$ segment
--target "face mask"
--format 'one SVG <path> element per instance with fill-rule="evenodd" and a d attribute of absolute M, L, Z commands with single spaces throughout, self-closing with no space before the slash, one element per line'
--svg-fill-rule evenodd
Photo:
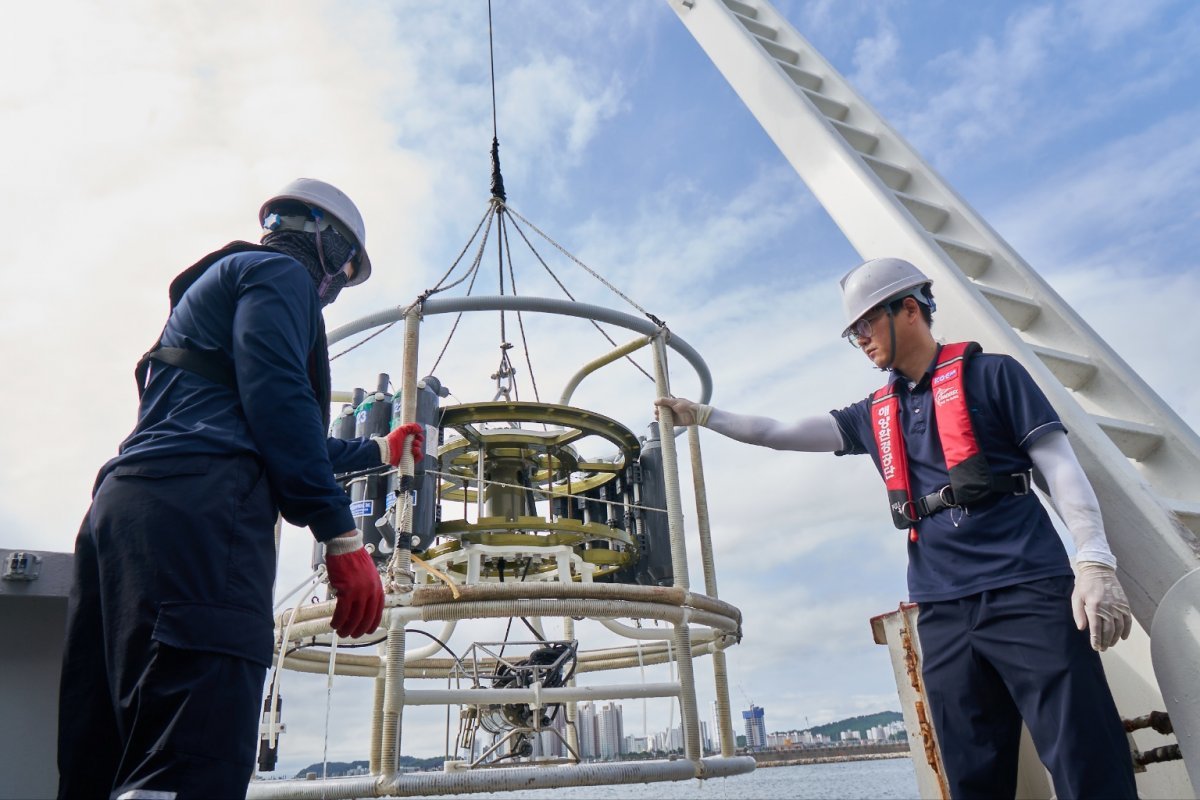
<path fill-rule="evenodd" d="M 330 227 L 314 235 L 318 257 L 323 274 L 317 285 L 317 293 L 323 307 L 332 303 L 348 281 L 348 277 L 343 270 L 343 266 L 354 256 L 354 247 L 334 229 Z"/>
<path fill-rule="evenodd" d="M 320 242 L 318 247 L 317 236 L 313 233 L 291 230 L 272 231 L 263 238 L 264 244 L 297 260 L 304 265 L 314 282 L 322 307 L 331 304 L 349 280 L 341 268 L 354 254 L 354 247 L 332 228 L 328 228 L 320 233 Z"/>
<path fill-rule="evenodd" d="M 344 271 L 339 271 L 333 275 L 326 274 L 318 283 L 317 288 L 317 294 L 323 308 L 332 303 L 348 282 L 348 278 Z"/>

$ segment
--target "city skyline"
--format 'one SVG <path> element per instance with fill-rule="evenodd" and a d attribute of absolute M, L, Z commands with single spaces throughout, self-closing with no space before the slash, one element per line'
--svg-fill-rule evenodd
<path fill-rule="evenodd" d="M 486 3 L 300 3 L 281 16 L 268 4 L 231 4 L 215 16 L 199 6 L 138 1 L 116 8 L 69 0 L 15 7 L 4 30 L 0 169 L 7 187 L 0 204 L 11 237 L 2 275 L 14 294 L 0 325 L 0 371 L 25 401 L 0 433 L 0 546 L 70 553 L 96 474 L 135 422 L 133 365 L 163 327 L 170 278 L 206 252 L 232 239 L 255 239 L 261 201 L 298 175 L 324 178 L 347 190 L 363 211 L 375 271 L 369 283 L 346 290 L 326 312 L 328 329 L 410 301 L 437 282 L 461 249 L 488 201 L 492 128 Z M 497 124 L 510 203 L 698 349 L 712 370 L 716 406 L 789 420 L 842 407 L 877 389 L 882 377 L 844 344 L 837 281 L 859 258 L 663 1 L 598 4 L 511 0 L 495 13 Z M 1200 289 L 1198 101 L 1200 6 L 1178 0 L 1024 0 L 967 4 L 780 0 L 778 9 L 1191 427 L 1200 428 L 1200 394 L 1179 329 Z M 770 719 L 835 720 L 898 704 L 888 650 L 873 643 L 868 620 L 906 600 L 906 545 L 888 521 L 885 494 L 868 460 L 755 449 L 702 431 L 719 596 L 743 611 L 743 640 L 727 651 L 730 677 L 769 701 Z M 328 708 L 325 676 L 288 673 L 280 769 L 293 771 L 318 758 L 361 759 L 370 742 L 371 687 L 363 680 L 338 678 Z M 514 355 L 523 392 L 559 390 L 579 365 L 611 348 L 590 329 L 541 327 L 528 320 L 533 371 Z M 496 327 L 492 317 L 464 327 L 438 372 L 459 403 L 493 397 Z M 653 384 L 631 368 L 618 365 L 579 387 L 578 402 L 642 432 L 652 419 Z M 398 327 L 333 363 L 335 389 L 372 386 L 379 372 L 400 373 Z M 403 750 L 419 756 L 448 750 L 444 709 L 405 709 Z M 285 592 L 312 574 L 312 534 L 285 525 L 276 585 Z M 669 700 L 626 705 L 625 733 L 671 725 Z M 694 499 L 686 466 L 681 478 L 693 589 L 701 590 Z M 583 301 L 617 308 L 623 302 L 577 269 L 569 288 Z M 522 293 L 559 296 L 537 263 L 516 265 Z M 449 645 L 459 652 L 504 630 L 463 623 Z M 423 365 L 431 366 L 451 320 L 430 322 Z M 711 661 L 697 660 L 700 709 L 712 703 Z M 616 639 L 586 620 L 576 627 L 589 646 L 609 647 Z M 696 378 L 675 364 L 672 391 L 694 396 Z M 69 418 L 39 396 L 54 393 L 81 410 Z M 645 681 L 669 681 L 669 667 L 646 667 Z"/>

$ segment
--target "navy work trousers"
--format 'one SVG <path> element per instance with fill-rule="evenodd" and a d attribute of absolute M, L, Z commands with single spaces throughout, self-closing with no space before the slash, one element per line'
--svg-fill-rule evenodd
<path fill-rule="evenodd" d="M 956 800 L 1015 797 L 1021 720 L 1025 721 L 1040 757 L 1052 777 L 1058 798 L 1136 798 L 1130 750 L 1097 653 L 1090 648 L 1088 634 L 1075 628 L 1070 606 L 1073 578 L 1064 575 L 987 591 L 956 600 L 920 604 L 918 629 L 923 655 L 923 676 L 951 795 Z"/>
<path fill-rule="evenodd" d="M 165 458 L 103 471 L 77 540 L 60 698 L 58 759 L 60 774 L 59 798 L 114 798 L 133 789 L 174 793 L 179 798 L 243 798 L 253 770 L 259 705 L 272 645 L 271 594 L 275 563 L 273 528 L 276 513 L 264 471 L 256 457 L 246 456 Z"/>

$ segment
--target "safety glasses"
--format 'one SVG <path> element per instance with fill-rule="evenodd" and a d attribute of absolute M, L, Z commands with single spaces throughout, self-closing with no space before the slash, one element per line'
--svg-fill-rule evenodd
<path fill-rule="evenodd" d="M 890 309 L 886 307 L 877 307 L 857 320 L 844 331 L 842 336 L 847 339 L 851 346 L 857 349 L 861 347 L 862 340 L 871 337 L 874 324 L 882 317 L 890 313 Z"/>

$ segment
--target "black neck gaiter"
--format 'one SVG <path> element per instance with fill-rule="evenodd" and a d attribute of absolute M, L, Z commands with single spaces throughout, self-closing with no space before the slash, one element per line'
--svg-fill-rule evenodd
<path fill-rule="evenodd" d="M 332 275 L 322 269 L 321 256 L 318 252 L 314 233 L 287 230 L 268 233 L 261 241 L 264 245 L 295 259 L 305 266 L 313 280 L 323 307 L 332 303 L 349 280 L 340 270 L 352 253 L 352 245 L 332 228 L 326 228 L 321 234 L 321 247 L 325 265 L 330 270 L 334 271 Z"/>

